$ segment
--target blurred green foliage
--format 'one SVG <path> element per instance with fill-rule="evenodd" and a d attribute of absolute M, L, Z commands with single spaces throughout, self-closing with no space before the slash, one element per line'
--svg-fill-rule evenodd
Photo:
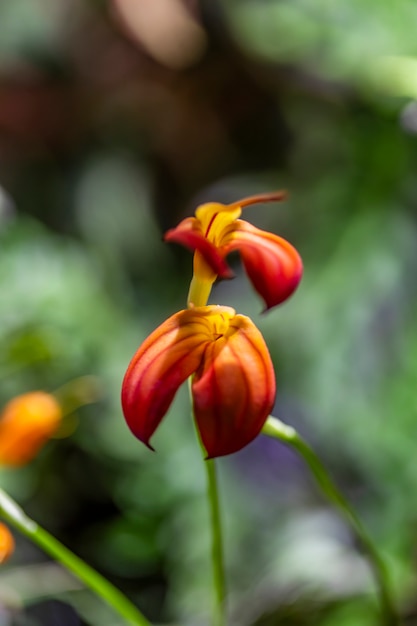
<path fill-rule="evenodd" d="M 124 32 L 106 3 L 56 2 L 21 0 L 0 5 L 0 258 L 0 400 L 4 405 L 13 395 L 37 388 L 53 391 L 80 377 L 93 376 L 101 392 L 97 403 L 77 409 L 72 436 L 51 442 L 29 467 L 1 472 L 2 485 L 40 522 L 124 590 L 154 622 L 206 625 L 210 608 L 209 537 L 203 468 L 190 417 L 186 391 L 182 389 L 153 441 L 158 452 L 151 453 L 128 433 L 119 406 L 120 384 L 130 358 L 147 333 L 185 303 L 191 271 L 191 254 L 161 243 L 162 232 L 206 200 L 230 201 L 258 191 L 288 187 L 291 199 L 284 206 L 247 209 L 246 218 L 287 238 L 298 247 L 306 265 L 302 286 L 289 302 L 266 316 L 235 261 L 236 280 L 216 285 L 211 299 L 250 315 L 263 331 L 275 362 L 278 385 L 277 416 L 297 427 L 313 445 L 357 509 L 391 569 L 398 601 L 404 614 L 415 612 L 417 496 L 416 434 L 417 430 L 417 251 L 416 114 L 411 104 L 372 78 L 383 56 L 416 54 L 416 5 L 412 0 L 344 3 L 241 0 L 201 3 L 201 19 L 210 43 L 203 60 L 182 71 L 162 67 Z M 317 493 L 301 462 L 280 445 L 261 437 L 243 452 L 219 462 L 224 511 L 231 623 L 241 626 L 309 625 L 366 626 L 376 624 L 372 578 L 349 531 Z M 115 624 L 114 617 L 64 575 L 46 577 L 48 584 L 38 585 L 40 572 L 48 573 L 51 563 L 21 538 L 15 557 L 0 573 L 0 601 L 5 611 L 4 624 L 53 624 L 47 610 L 31 617 L 30 608 L 53 597 L 73 605 L 88 624 Z M 17 622 L 10 608 L 27 606 Z"/>

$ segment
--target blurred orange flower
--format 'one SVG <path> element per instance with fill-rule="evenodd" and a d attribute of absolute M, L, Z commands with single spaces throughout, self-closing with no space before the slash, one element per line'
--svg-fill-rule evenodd
<path fill-rule="evenodd" d="M 5 563 L 9 558 L 13 552 L 15 547 L 15 542 L 13 536 L 10 531 L 8 527 L 4 524 L 0 522 L 0 564 Z"/>
<path fill-rule="evenodd" d="M 42 391 L 34 391 L 15 397 L 5 406 L 0 416 L 0 465 L 13 466 L 21 466 L 31 461 L 50 437 L 54 434 L 61 422 L 62 412 L 60 405 L 52 395 Z"/>
<path fill-rule="evenodd" d="M 164 322 L 144 341 L 134 356 L 125 375 L 122 388 L 122 406 L 127 423 L 134 435 L 152 449 L 149 441 L 168 409 L 180 385 L 191 375 L 191 387 L 196 424 L 209 458 L 230 454 L 243 448 L 259 434 L 274 404 L 276 387 L 273 365 L 265 342 L 260 332 L 248 317 L 236 314 L 232 308 L 221 306 L 202 306 L 179 311 Z"/>

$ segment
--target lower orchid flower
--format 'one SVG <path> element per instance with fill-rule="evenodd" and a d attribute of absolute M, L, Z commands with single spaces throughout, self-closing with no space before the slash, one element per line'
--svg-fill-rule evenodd
<path fill-rule="evenodd" d="M 236 314 L 232 308 L 221 306 L 202 306 L 179 311 L 164 322 L 146 339 L 136 352 L 125 374 L 122 389 L 122 405 L 127 424 L 135 436 L 152 449 L 149 441 L 168 409 L 179 387 L 190 376 L 195 419 L 200 436 L 209 458 L 226 455 L 238 451 L 252 441 L 260 432 L 274 404 L 276 388 L 273 366 L 266 344 L 260 332 L 248 317 Z"/>

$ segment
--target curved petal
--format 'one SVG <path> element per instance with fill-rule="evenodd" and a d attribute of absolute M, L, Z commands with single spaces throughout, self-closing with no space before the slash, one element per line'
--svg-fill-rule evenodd
<path fill-rule="evenodd" d="M 293 294 L 301 279 L 303 271 L 302 261 L 296 249 L 284 239 L 274 234 L 259 229 L 244 220 L 237 220 L 225 238 L 228 242 L 221 248 L 224 255 L 235 249 L 239 249 L 246 272 L 255 289 L 265 302 L 267 310 L 281 303 Z"/>
<path fill-rule="evenodd" d="M 262 335 L 249 318 L 238 315 L 232 319 L 228 332 L 216 341 L 207 346 L 202 364 L 193 379 L 192 388 L 195 416 L 198 428 L 209 458 L 226 455 L 238 451 L 254 439 L 260 432 L 274 404 L 276 389 L 274 371 L 270 356 Z"/>
<path fill-rule="evenodd" d="M 156 329 L 141 345 L 130 362 L 122 384 L 122 407 L 126 421 L 133 434 L 150 448 L 149 440 L 167 411 L 179 387 L 199 366 L 207 339 L 207 330 L 193 314 L 193 310 L 183 310 L 173 315 Z"/>
<path fill-rule="evenodd" d="M 220 253 L 218 248 L 206 238 L 201 229 L 200 221 L 195 218 L 186 218 L 178 224 L 178 226 L 168 231 L 164 236 L 165 241 L 178 243 L 194 251 L 198 251 L 214 274 L 214 279 L 217 275 L 221 278 L 230 278 L 234 275 L 223 257 Z"/>

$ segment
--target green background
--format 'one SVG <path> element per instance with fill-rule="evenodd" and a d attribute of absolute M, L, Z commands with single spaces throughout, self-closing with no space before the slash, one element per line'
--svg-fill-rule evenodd
<path fill-rule="evenodd" d="M 293 242 L 303 258 L 306 273 L 298 290 L 288 302 L 264 315 L 237 258 L 230 259 L 237 278 L 215 286 L 210 300 L 251 316 L 266 338 L 276 369 L 278 392 L 274 414 L 295 427 L 311 443 L 358 512 L 388 564 L 399 606 L 412 625 L 416 606 L 417 493 L 417 142 L 417 4 L 413 1 L 235 0 L 171 3 L 171 7 L 198 29 L 200 50 L 172 64 L 162 26 L 168 18 L 161 12 L 151 48 L 148 35 L 129 34 L 109 2 L 11 0 L 0 3 L 0 403 L 32 389 L 53 390 L 86 375 L 98 402 L 78 409 L 67 423 L 70 436 L 49 442 L 35 461 L 19 470 L 1 470 L 1 483 L 28 513 L 126 592 L 155 624 L 207 625 L 211 603 L 208 518 L 204 471 L 189 412 L 186 389 L 182 389 L 153 440 L 157 453 L 152 453 L 130 435 L 119 407 L 121 381 L 130 358 L 144 337 L 174 311 L 184 307 L 192 268 L 190 252 L 162 243 L 162 234 L 205 201 L 229 202 L 257 192 L 286 188 L 291 195 L 285 204 L 258 206 L 245 210 L 244 218 Z M 229 593 L 230 624 L 241 626 L 366 626 L 376 624 L 374 585 L 362 553 L 346 525 L 319 494 L 301 461 L 281 444 L 261 436 L 242 452 L 219 461 Z M 16 554 L 0 571 L 0 625 L 17 626 L 96 624 L 116 626 L 118 618 L 26 540 L 18 537 Z M 175 21 L 167 21 L 175 50 L 186 50 L 188 30 L 175 34 Z"/>

